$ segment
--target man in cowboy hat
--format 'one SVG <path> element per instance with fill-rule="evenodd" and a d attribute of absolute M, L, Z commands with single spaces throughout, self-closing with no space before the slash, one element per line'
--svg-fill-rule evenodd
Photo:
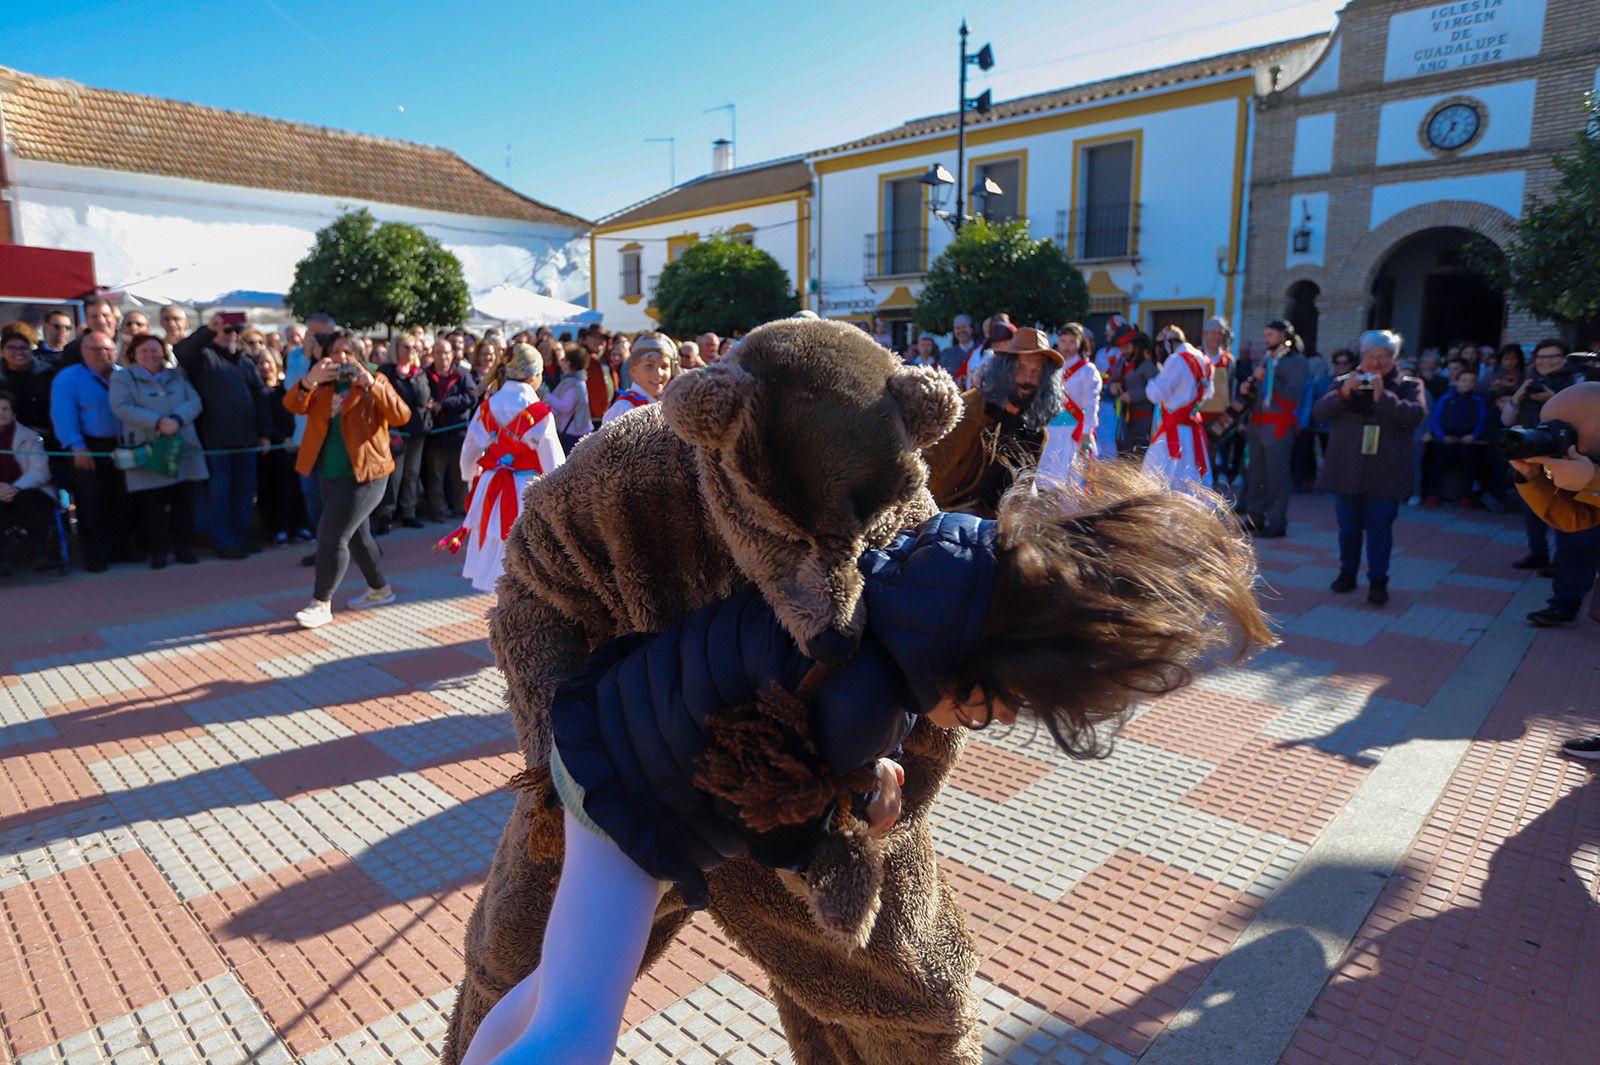
<path fill-rule="evenodd" d="M 1064 390 L 1062 378 L 1063 359 L 1046 333 L 1034 328 L 1021 328 L 996 348 L 985 367 L 981 386 L 963 393 L 963 416 L 949 435 L 922 453 L 931 470 L 930 488 L 941 510 L 967 512 L 993 519 L 1001 495 L 1013 480 L 1013 470 L 1037 467 L 1048 425 L 1062 409 Z"/>

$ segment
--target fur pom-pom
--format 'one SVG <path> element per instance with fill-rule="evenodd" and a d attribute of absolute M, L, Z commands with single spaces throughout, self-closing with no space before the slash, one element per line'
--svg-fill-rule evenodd
<path fill-rule="evenodd" d="M 790 692 L 776 686 L 770 687 L 753 702 L 707 719 L 711 743 L 699 762 L 702 771 L 695 779 L 696 786 L 733 804 L 746 825 L 760 833 L 784 826 L 804 823 L 824 813 L 836 801 L 847 811 L 853 794 L 876 791 L 876 778 L 871 766 L 835 775 L 823 763 L 809 737 L 809 684 L 803 682 L 799 692 Z"/>
<path fill-rule="evenodd" d="M 961 415 L 962 406 L 960 393 L 947 373 L 930 367 L 909 366 L 896 370 L 888 379 L 888 389 L 900 406 L 908 434 L 914 447 L 920 449 L 931 446 L 951 431 Z"/>

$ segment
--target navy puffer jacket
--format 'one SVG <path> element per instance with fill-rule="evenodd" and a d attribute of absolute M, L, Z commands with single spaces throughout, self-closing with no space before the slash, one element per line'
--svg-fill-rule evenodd
<path fill-rule="evenodd" d="M 557 783 L 566 802 L 576 798 L 568 784 L 582 788 L 582 812 L 640 867 L 659 879 L 678 883 L 690 907 L 707 901 L 702 873 L 745 851 L 766 864 L 800 871 L 808 865 L 831 819 L 826 814 L 806 824 L 757 834 L 743 824 L 730 803 L 697 790 L 698 760 L 708 745 L 707 718 L 750 703 L 773 683 L 792 692 L 813 666 L 754 588 L 699 610 L 660 634 L 628 636 L 600 646 L 582 672 L 558 692 L 551 709 L 558 758 Z M 919 714 L 935 708 L 945 685 L 981 635 L 989 605 L 994 566 L 994 523 L 966 515 L 940 514 L 886 547 L 862 556 L 867 622 L 859 651 L 830 673 L 811 699 L 810 736 L 831 772 L 846 772 L 894 753 Z"/>

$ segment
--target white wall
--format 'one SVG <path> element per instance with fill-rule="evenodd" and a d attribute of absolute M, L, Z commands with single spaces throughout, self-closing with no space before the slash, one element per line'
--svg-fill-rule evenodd
<path fill-rule="evenodd" d="M 1514 171 L 1379 185 L 1373 187 L 1369 227 L 1375 229 L 1390 218 L 1413 207 L 1437 201 L 1454 200 L 1483 203 L 1500 209 L 1514 218 L 1521 217 L 1525 182 L 1525 171 Z"/>
<path fill-rule="evenodd" d="M 1232 98 L 1113 121 L 1093 121 L 1094 108 L 1081 109 L 1084 124 L 1002 141 L 968 145 L 968 159 L 1027 149 L 1024 210 L 1035 238 L 1056 238 L 1059 212 L 1071 208 L 1075 141 L 1139 130 L 1144 134 L 1139 186 L 1134 198 L 1142 204 L 1138 268 L 1127 262 L 1081 263 L 1085 273 L 1104 269 L 1119 288 L 1132 294 L 1132 313 L 1143 320 L 1139 304 L 1146 300 L 1213 300 L 1219 312 L 1224 308 L 1225 280 L 1216 267 L 1217 247 L 1228 245 L 1237 178 L 1234 172 L 1239 106 Z M 954 173 L 956 160 L 954 147 L 852 169 L 819 174 L 817 257 L 821 282 L 819 313 L 826 317 L 868 314 L 900 285 L 914 296 L 920 293 L 921 279 L 866 280 L 865 236 L 883 228 L 877 216 L 880 175 L 926 169 L 936 161 Z M 927 224 L 930 264 L 951 240 L 947 225 L 931 216 Z"/>
<path fill-rule="evenodd" d="M 544 289 L 558 299 L 586 302 L 588 293 L 587 241 L 572 227 L 445 213 L 409 207 L 12 159 L 19 242 L 31 245 L 93 252 L 99 283 L 154 298 L 202 304 L 238 288 L 283 294 L 290 288 L 295 265 L 312 246 L 315 232 L 347 208 L 367 207 L 378 220 L 417 224 L 461 259 L 469 287 L 475 292 L 503 282 Z"/>
<path fill-rule="evenodd" d="M 1474 98 L 1482 104 L 1485 112 L 1483 129 L 1478 141 L 1454 155 L 1465 156 L 1529 148 L 1530 144 L 1537 82 L 1533 79 L 1499 85 L 1477 86 L 1455 93 L 1429 95 L 1386 103 L 1380 108 L 1376 158 L 1377 165 L 1384 166 L 1432 160 L 1435 156 L 1423 144 L 1422 124 L 1434 106 L 1446 99 Z"/>
<path fill-rule="evenodd" d="M 786 200 L 655 223 L 645 223 L 625 229 L 594 234 L 594 269 L 595 307 L 602 311 L 606 327 L 630 332 L 654 327 L 655 323 L 645 312 L 652 303 L 652 281 L 667 264 L 668 239 L 694 233 L 704 240 L 717 231 L 727 231 L 741 225 L 754 226 L 753 246 L 770 253 L 787 273 L 792 286 L 804 291 L 807 271 L 799 259 L 800 223 L 797 199 Z M 621 249 L 631 244 L 640 244 L 642 298 L 630 303 L 622 298 Z"/>

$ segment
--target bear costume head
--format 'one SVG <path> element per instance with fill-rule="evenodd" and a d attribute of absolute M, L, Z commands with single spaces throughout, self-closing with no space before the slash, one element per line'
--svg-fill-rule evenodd
<path fill-rule="evenodd" d="M 748 334 L 727 359 L 674 380 L 660 401 L 667 424 L 680 438 L 697 446 L 701 487 L 713 519 L 746 576 L 758 585 L 787 628 L 813 659 L 836 664 L 852 650 L 862 630 L 860 554 L 885 541 L 904 523 L 903 505 L 925 489 L 927 472 L 917 452 L 946 435 L 960 414 L 960 396 L 949 376 L 929 368 L 908 366 L 858 329 L 845 324 L 796 318 L 767 323 Z"/>

